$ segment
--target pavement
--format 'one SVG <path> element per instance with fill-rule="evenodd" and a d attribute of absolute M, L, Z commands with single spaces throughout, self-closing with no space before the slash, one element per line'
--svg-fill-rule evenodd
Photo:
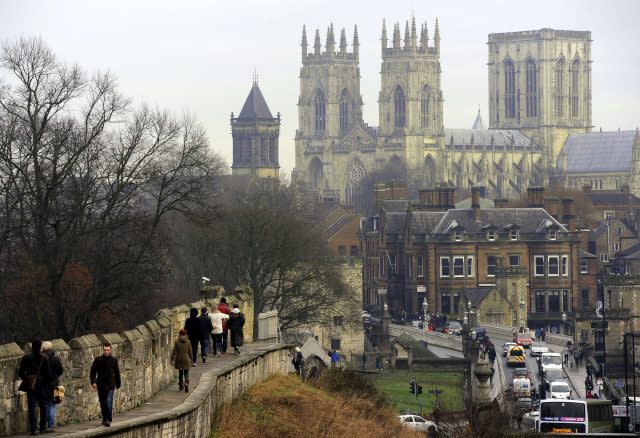
<path fill-rule="evenodd" d="M 189 372 L 190 382 L 190 392 L 179 391 L 177 380 L 177 370 L 175 373 L 176 378 L 174 383 L 159 392 L 140 406 L 124 412 L 118 413 L 114 413 L 112 425 L 114 425 L 121 421 L 130 420 L 169 410 L 174 407 L 182 404 L 193 391 L 199 383 L 201 376 L 206 373 L 214 373 L 219 366 L 233 361 L 242 358 L 242 354 L 238 356 L 229 351 L 218 358 L 209 357 L 206 364 L 202 364 L 200 358 L 196 367 L 192 367 Z M 55 433 L 50 433 L 42 434 L 42 436 L 54 437 L 63 436 L 73 433 L 98 429 L 106 429 L 101 424 L 102 419 L 98 418 L 97 419 L 85 422 L 67 424 L 57 427 Z M 245 344 L 241 351 L 246 353 L 265 346 L 265 343 L 256 342 Z M 32 436 L 28 434 L 12 435 L 18 437 L 23 437 Z"/>

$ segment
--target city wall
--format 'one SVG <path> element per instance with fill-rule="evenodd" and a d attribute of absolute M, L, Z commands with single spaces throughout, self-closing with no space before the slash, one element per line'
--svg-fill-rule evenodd
<path fill-rule="evenodd" d="M 130 330 L 116 333 L 92 334 L 71 339 L 68 343 L 60 339 L 51 340 L 54 349 L 62 361 L 64 373 L 59 382 L 65 387 L 65 399 L 58 407 L 58 423 L 80 422 L 100 417 L 97 393 L 90 387 L 89 372 L 93 359 L 101 353 L 103 342 L 110 342 L 114 354 L 119 360 L 122 384 L 114 399 L 114 412 L 121 412 L 139 406 L 174 380 L 175 371 L 170 362 L 170 355 L 173 344 L 182 328 L 191 308 L 212 307 L 224 292 L 221 288 L 208 289 L 200 301 L 159 310 L 154 318 Z M 21 357 L 30 348 L 27 344 L 24 349 L 15 343 L 0 345 L 0 437 L 28 431 L 26 393 L 18 391 L 20 381 L 16 375 Z M 237 303 L 245 315 L 246 321 L 244 328 L 245 340 L 250 341 L 253 335 L 253 301 L 250 293 L 238 288 L 234 293 L 224 295 L 230 304 Z"/>

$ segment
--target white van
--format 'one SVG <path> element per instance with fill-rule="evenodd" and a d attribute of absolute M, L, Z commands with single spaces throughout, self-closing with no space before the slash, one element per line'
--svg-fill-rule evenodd
<path fill-rule="evenodd" d="M 542 371 L 543 375 L 548 369 L 562 369 L 563 364 L 562 357 L 560 353 L 554 353 L 551 352 L 547 353 L 542 353 L 540 360 Z"/>

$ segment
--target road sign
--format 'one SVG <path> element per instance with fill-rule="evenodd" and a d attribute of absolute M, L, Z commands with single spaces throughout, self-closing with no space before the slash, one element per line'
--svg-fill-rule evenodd
<path fill-rule="evenodd" d="M 426 286 L 424 285 L 418 285 L 417 288 L 417 293 L 425 293 L 426 291 Z"/>
<path fill-rule="evenodd" d="M 435 389 L 433 390 L 428 390 L 428 393 L 439 395 L 439 394 L 443 393 L 443 390 Z"/>

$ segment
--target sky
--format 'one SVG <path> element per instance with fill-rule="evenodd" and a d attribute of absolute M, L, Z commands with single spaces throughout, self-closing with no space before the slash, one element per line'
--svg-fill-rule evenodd
<path fill-rule="evenodd" d="M 634 129 L 640 125 L 640 91 L 638 45 L 640 41 L 640 0 L 563 0 L 509 1 L 339 0 L 204 1 L 186 0 L 0 0 L 0 41 L 25 36 L 41 36 L 62 60 L 78 64 L 88 71 L 110 70 L 118 76 L 122 91 L 136 102 L 143 102 L 179 113 L 185 111 L 194 112 L 206 129 L 213 149 L 222 155 L 230 166 L 232 158 L 232 143 L 229 119 L 231 111 L 238 114 L 251 87 L 253 74 L 257 71 L 260 87 L 273 114 L 281 112 L 280 155 L 281 172 L 288 176 L 295 165 L 294 150 L 301 57 L 300 45 L 302 25 L 312 34 L 320 27 L 323 43 L 328 25 L 333 22 L 337 34 L 344 27 L 351 44 L 354 23 L 358 25 L 364 122 L 378 126 L 377 96 L 380 85 L 380 34 L 383 17 L 389 23 L 408 20 L 414 14 L 418 22 L 427 21 L 432 36 L 435 19 L 440 19 L 442 86 L 444 97 L 444 125 L 453 128 L 470 128 L 480 107 L 486 123 L 488 119 L 487 36 L 491 33 L 549 28 L 592 31 L 592 71 L 593 125 L 604 130 Z"/>

